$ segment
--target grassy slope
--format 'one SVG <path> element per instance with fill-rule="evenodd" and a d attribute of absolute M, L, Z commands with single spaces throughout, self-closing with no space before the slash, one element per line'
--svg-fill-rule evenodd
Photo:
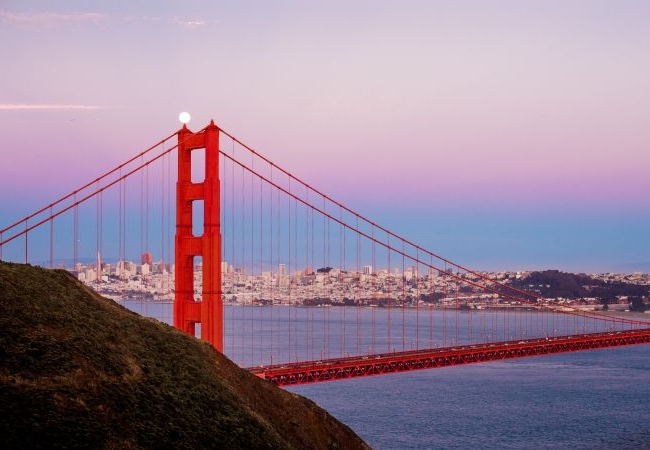
<path fill-rule="evenodd" d="M 68 272 L 0 262 L 0 443 L 3 448 L 23 447 L 116 448 L 364 448 L 365 444 L 351 431 L 309 400 L 279 389 L 239 368 L 208 345 L 155 320 L 143 318 L 87 289 Z"/>

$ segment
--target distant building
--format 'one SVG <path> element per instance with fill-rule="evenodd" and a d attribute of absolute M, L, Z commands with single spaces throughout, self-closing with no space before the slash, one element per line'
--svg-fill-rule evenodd
<path fill-rule="evenodd" d="M 141 264 L 147 264 L 150 266 L 151 266 L 153 262 L 153 258 L 151 253 L 147 252 L 146 252 L 141 255 Z"/>
<path fill-rule="evenodd" d="M 85 271 L 85 281 L 88 282 L 92 282 L 97 280 L 97 272 L 92 268 L 88 267 Z"/>

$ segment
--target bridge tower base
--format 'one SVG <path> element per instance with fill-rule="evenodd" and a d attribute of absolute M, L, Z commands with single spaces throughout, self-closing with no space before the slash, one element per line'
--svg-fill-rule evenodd
<path fill-rule="evenodd" d="M 176 189 L 175 279 L 174 326 L 194 336 L 196 335 L 196 323 L 201 325 L 201 338 L 211 343 L 218 351 L 223 352 L 223 308 L 221 282 L 220 186 L 219 175 L 219 130 L 213 121 L 203 130 L 193 134 L 185 125 L 178 133 L 178 177 Z M 192 183 L 192 150 L 205 149 L 205 177 L 203 182 Z M 200 237 L 193 234 L 193 202 L 203 200 L 203 233 Z M 194 270 L 195 266 L 195 257 L 202 257 L 202 290 L 200 299 L 195 297 Z"/>

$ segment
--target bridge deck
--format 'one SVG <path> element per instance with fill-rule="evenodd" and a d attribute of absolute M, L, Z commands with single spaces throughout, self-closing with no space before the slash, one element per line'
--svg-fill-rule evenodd
<path fill-rule="evenodd" d="M 526 357 L 638 344 L 650 343 L 650 328 L 646 329 L 543 338 L 473 345 L 359 356 L 355 357 L 313 361 L 249 368 L 251 372 L 280 386 L 320 382 L 450 366 Z"/>

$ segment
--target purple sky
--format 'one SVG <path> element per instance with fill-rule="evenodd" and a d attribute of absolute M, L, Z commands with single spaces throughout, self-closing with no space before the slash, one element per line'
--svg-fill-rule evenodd
<path fill-rule="evenodd" d="M 479 269 L 559 269 L 579 271 L 650 271 L 650 3 L 643 1 L 329 1 L 325 2 L 115 1 L 108 2 L 4 0 L 0 8 L 0 227 L 86 182 L 179 128 L 178 113 L 185 109 L 192 114 L 191 128 L 200 129 L 212 118 L 221 126 L 304 180 L 366 215 L 443 255 Z"/>

